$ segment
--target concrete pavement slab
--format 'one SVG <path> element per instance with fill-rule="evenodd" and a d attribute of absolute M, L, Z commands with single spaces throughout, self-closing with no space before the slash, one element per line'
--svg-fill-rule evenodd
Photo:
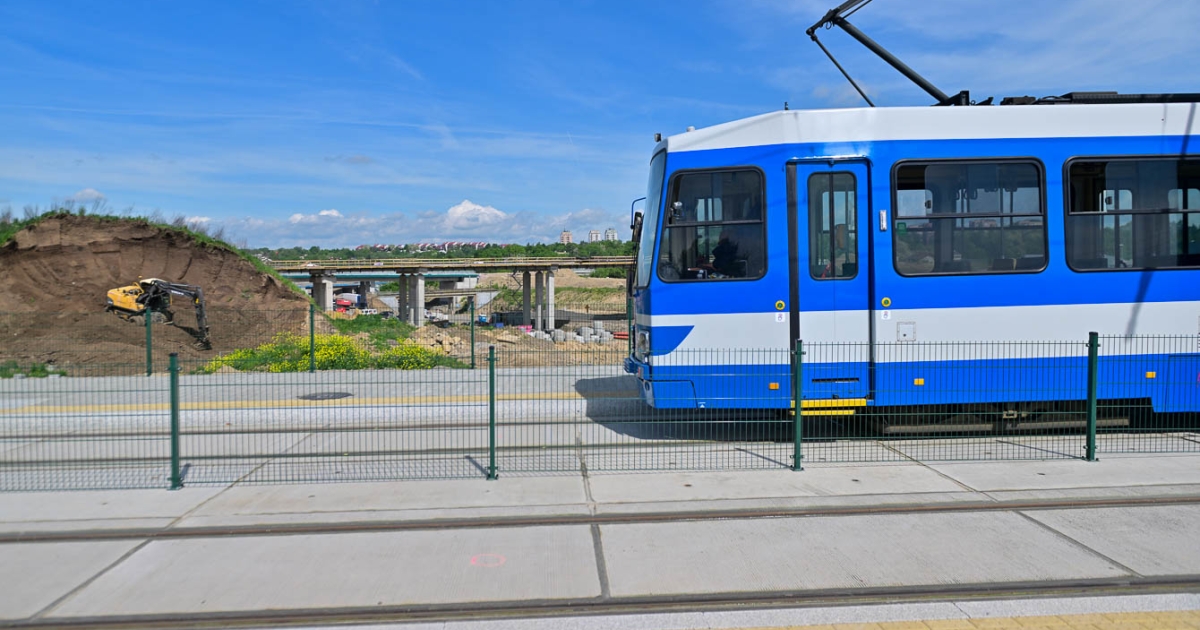
<path fill-rule="evenodd" d="M 0 545 L 0 609 L 0 619 L 16 619 L 30 617 L 88 580 L 142 542 L 140 541 L 108 541 L 83 543 L 40 543 Z"/>
<path fill-rule="evenodd" d="M 221 488 L 188 487 L 172 492 L 161 489 L 71 491 L 53 492 L 0 493 L 0 522 L 8 523 L 120 520 L 127 519 L 174 519 L 180 517 L 219 493 Z"/>
<path fill-rule="evenodd" d="M 830 508 L 895 507 L 989 501 L 986 497 L 978 493 L 962 492 L 943 492 L 882 495 L 811 496 L 801 497 L 777 497 L 742 499 L 719 499 L 687 501 L 596 504 L 596 514 L 606 515 L 619 514 L 690 512 L 697 511 L 768 510 L 772 509 L 795 510 Z"/>
<path fill-rule="evenodd" d="M 446 480 L 394 483 L 354 483 L 311 485 L 237 486 L 230 488 L 191 515 L 197 517 L 302 513 L 307 514 L 349 512 L 543 506 L 570 504 L 582 505 L 587 502 L 582 480 L 578 476 L 507 478 L 503 483 L 486 481 L 482 479 Z"/>
<path fill-rule="evenodd" d="M 1013 462 L 935 463 L 928 466 L 970 488 L 983 492 L 1006 490 L 1031 490 L 1061 488 L 1102 487 L 1154 485 L 1200 484 L 1200 454 L 1175 455 L 1161 454 L 1152 457 L 1108 457 L 1094 463 L 1076 460 Z"/>
<path fill-rule="evenodd" d="M 583 449 L 583 455 L 589 471 L 608 474 L 619 474 L 637 470 L 665 474 L 672 474 L 677 471 L 710 470 L 730 470 L 747 471 L 757 469 L 782 470 L 790 466 L 790 447 L 785 449 L 777 445 L 753 443 L 719 442 L 675 446 L 650 442 L 626 440 L 621 448 L 601 447 Z"/>
<path fill-rule="evenodd" d="M 1149 506 L 1134 508 L 1107 508 L 1028 512 L 1028 516 L 1143 575 L 1177 575 L 1200 574 L 1200 505 L 1177 505 L 1173 506 Z"/>
<path fill-rule="evenodd" d="M 83 467 L 75 466 L 70 467 L 29 465 L 7 467 L 0 477 L 0 491 L 27 491 L 34 488 L 39 491 L 54 490 L 58 491 L 93 490 L 109 490 L 113 488 L 138 489 L 164 489 L 169 487 L 169 466 L 166 462 L 154 465 L 136 464 L 101 464 Z"/>
<path fill-rule="evenodd" d="M 1200 484 L 1191 485 L 1181 484 L 1179 485 L 1158 485 L 1043 489 L 1037 490 L 1011 490 L 987 492 L 986 496 L 998 501 L 1048 501 L 1114 499 L 1140 499 L 1152 497 L 1180 497 L 1191 496 L 1200 497 Z"/>
<path fill-rule="evenodd" d="M 451 457 L 422 455 L 408 456 L 351 455 L 294 457 L 281 457 L 259 462 L 242 477 L 224 478 L 223 480 L 239 479 L 244 484 L 280 483 L 299 484 L 353 483 L 358 482 L 418 482 L 434 480 L 476 478 L 481 480 L 485 475 L 478 456 L 460 455 Z"/>
<path fill-rule="evenodd" d="M 1124 570 L 1016 514 L 1005 513 L 920 514 L 684 522 L 675 523 L 604 525 L 601 529 L 610 584 L 614 595 L 645 595 L 950 584 L 1098 578 L 1128 575 Z"/>
<path fill-rule="evenodd" d="M 175 518 L 144 519 L 133 518 L 129 519 L 64 520 L 12 522 L 0 522 L 0 534 L 51 532 L 111 530 L 118 529 L 157 529 L 166 528 L 174 522 Z"/>
<path fill-rule="evenodd" d="M 999 437 L 985 436 L 945 439 L 889 441 L 884 444 L 909 458 L 924 462 L 950 461 L 1077 459 L 1084 455 L 1086 443 L 1084 435 L 1073 436 L 1028 436 L 1016 435 Z"/>
<path fill-rule="evenodd" d="M 877 624 L 888 624 L 888 628 L 909 627 L 919 630 L 934 628 L 1015 628 L 1021 623 L 1047 625 L 1039 627 L 1067 628 L 1067 619 L 1055 619 L 1057 615 L 1102 615 L 1135 612 L 1162 612 L 1191 611 L 1200 609 L 1200 594 L 1171 594 L 1101 597 L 1055 598 L 1016 600 L 967 600 L 930 603 L 764 609 L 672 614 L 589 616 L 540 619 L 439 622 L 356 626 L 356 630 L 689 630 L 701 628 L 710 630 L 765 629 L 771 628 L 824 630 L 881 629 Z M 1115 620 L 1109 625 L 1130 628 L 1148 627 L 1131 625 L 1128 620 Z M 1185 627 L 1177 622 L 1162 627 Z M 315 630 L 315 627 L 298 627 L 294 630 Z M 919 622 L 911 626 L 900 626 L 906 622 Z"/>
<path fill-rule="evenodd" d="M 152 437 L 114 438 L 80 438 L 66 437 L 42 440 L 5 453 L 5 460 L 10 463 L 75 460 L 98 460 L 156 458 L 165 459 L 170 456 L 170 442 L 166 434 Z M 285 452 L 308 437 L 305 433 L 277 433 L 273 434 L 235 434 L 183 435 L 180 440 L 180 451 L 183 461 L 193 458 L 206 456 L 237 457 L 259 454 L 269 457 Z"/>
<path fill-rule="evenodd" d="M 530 517 L 588 516 L 592 513 L 586 505 L 562 505 L 558 506 L 525 506 L 399 510 L 273 514 L 223 515 L 188 517 L 175 525 L 182 527 L 235 527 L 242 526 L 359 523 L 387 523 L 420 520 L 509 518 Z"/>
<path fill-rule="evenodd" d="M 952 492 L 963 492 L 962 487 L 926 467 L 913 464 L 843 467 L 814 467 L 801 472 L 781 470 L 729 472 L 620 475 L 595 476 L 589 479 L 592 495 L 598 503 L 702 501 L 778 497 L 800 497 Z"/>
<path fill-rule="evenodd" d="M 37 440 L 5 440 L 0 442 L 0 453 L 6 453 L 24 448 L 24 447 L 36 444 Z"/>
<path fill-rule="evenodd" d="M 1200 610 L 1200 594 L 1194 593 L 1162 594 L 1121 596 L 1009 600 L 969 600 L 956 602 L 956 607 L 972 618 L 1007 617 L 1034 617 L 1064 615 L 1109 614 L 1133 612 L 1174 611 Z"/>
<path fill-rule="evenodd" d="M 911 463 L 910 459 L 897 451 L 888 447 L 885 442 L 873 440 L 847 440 L 825 441 L 810 440 L 802 444 L 802 461 L 807 469 L 810 465 L 823 464 L 876 463 L 884 462 L 899 463 Z"/>
<path fill-rule="evenodd" d="M 584 526 L 468 530 L 195 539 L 152 542 L 49 612 L 54 617 L 312 608 L 323 607 L 424 604 L 597 597 L 601 593 L 590 529 Z"/>

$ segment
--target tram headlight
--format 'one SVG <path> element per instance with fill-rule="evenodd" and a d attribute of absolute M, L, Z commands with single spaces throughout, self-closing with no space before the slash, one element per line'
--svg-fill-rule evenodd
<path fill-rule="evenodd" d="M 644 359 L 648 357 L 650 350 L 650 334 L 648 330 L 641 330 L 637 332 L 635 347 L 635 351 L 640 357 Z"/>

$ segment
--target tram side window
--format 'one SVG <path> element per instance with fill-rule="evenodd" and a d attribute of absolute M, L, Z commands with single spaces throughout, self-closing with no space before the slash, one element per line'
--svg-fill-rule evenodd
<path fill-rule="evenodd" d="M 1068 266 L 1078 270 L 1150 269 L 1159 268 L 1200 268 L 1200 160 L 1183 160 L 1175 158 L 1152 159 L 1082 159 L 1068 163 L 1069 190 L 1066 232 Z"/>
<path fill-rule="evenodd" d="M 857 276 L 856 191 L 856 180 L 852 173 L 820 173 L 812 175 L 808 180 L 810 274 L 815 279 L 849 279 Z"/>
<path fill-rule="evenodd" d="M 673 178 L 665 210 L 662 241 L 659 251 L 658 274 L 665 281 L 725 279 L 753 279 L 761 277 L 765 271 L 764 189 L 762 173 L 752 170 L 686 172 Z"/>
<path fill-rule="evenodd" d="M 894 170 L 893 233 L 894 266 L 904 276 L 1037 272 L 1046 267 L 1046 232 L 1042 173 L 1039 163 L 1028 161 L 973 161 L 956 162 L 902 163 Z"/>

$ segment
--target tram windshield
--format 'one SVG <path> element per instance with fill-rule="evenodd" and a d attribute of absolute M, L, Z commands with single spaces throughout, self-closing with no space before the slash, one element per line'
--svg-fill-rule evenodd
<path fill-rule="evenodd" d="M 638 246 L 638 255 L 636 273 L 636 287 L 647 287 L 652 272 L 655 240 L 658 231 L 657 224 L 661 209 L 661 199 L 665 169 L 666 152 L 662 151 L 655 155 L 651 163 L 645 206 L 642 221 L 641 237 Z"/>

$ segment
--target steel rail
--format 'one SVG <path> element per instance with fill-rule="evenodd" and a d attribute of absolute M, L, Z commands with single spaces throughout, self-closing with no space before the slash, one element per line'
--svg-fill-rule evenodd
<path fill-rule="evenodd" d="M 529 619 L 552 619 L 557 617 L 759 610 L 881 604 L 925 603 L 953 601 L 1141 595 L 1200 591 L 1200 575 L 1139 577 L 895 587 L 843 588 L 800 591 L 732 592 L 708 594 L 494 602 L 427 605 L 400 605 L 226 612 L 47 618 L 0 621 L 0 628 L 26 628 L 43 630 L 180 629 L 286 627 L 314 627 L 339 624 L 390 624 L 420 622 L 483 621 Z"/>
<path fill-rule="evenodd" d="M 88 542 L 115 540 L 151 540 L 394 532 L 588 525 L 613 525 L 709 521 L 880 515 L 1061 510 L 1069 509 L 1128 508 L 1200 504 L 1200 494 L 1139 497 L 1027 500 L 983 500 L 948 503 L 917 503 L 909 504 L 750 508 L 592 514 L 574 514 L 530 516 L 359 521 L 328 523 L 291 523 L 220 526 L 7 532 L 0 533 L 0 544 L 33 543 Z"/>

